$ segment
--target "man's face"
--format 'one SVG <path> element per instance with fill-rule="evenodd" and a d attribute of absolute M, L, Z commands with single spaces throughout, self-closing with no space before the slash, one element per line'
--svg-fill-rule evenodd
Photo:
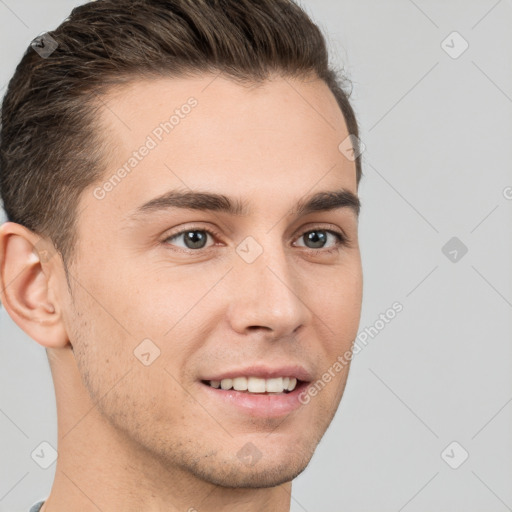
<path fill-rule="evenodd" d="M 302 405 L 298 395 L 330 369 L 340 355 L 349 350 L 358 330 L 362 295 L 362 277 L 356 214 L 351 207 L 297 213 L 297 203 L 316 193 L 345 190 L 357 194 L 355 164 L 341 153 L 337 146 L 349 135 L 342 114 L 327 86 L 321 81 L 302 82 L 277 78 L 258 87 L 244 87 L 222 77 L 207 76 L 138 82 L 107 96 L 101 118 L 105 137 L 112 142 L 109 157 L 112 163 L 102 180 L 83 192 L 79 206 L 77 260 L 70 269 L 72 294 L 64 309 L 65 321 L 80 374 L 92 399 L 97 402 L 104 418 L 126 439 L 126 446 L 136 446 L 169 468 L 185 471 L 217 485 L 233 487 L 265 487 L 291 480 L 305 468 L 337 409 L 346 381 L 349 366 L 344 366 L 307 405 Z M 245 205 L 246 214 L 171 206 L 170 191 L 221 194 Z M 294 392 L 279 392 L 283 384 L 293 386 L 293 378 L 299 379 Z M 232 378 L 236 387 L 250 386 L 248 391 L 227 389 Z M 262 394 L 263 387 L 276 390 L 274 394 Z M 222 381 L 221 388 L 213 388 L 210 381 Z M 160 126 L 174 115 L 170 128 Z M 341 243 L 335 233 L 340 233 L 347 241 Z"/>

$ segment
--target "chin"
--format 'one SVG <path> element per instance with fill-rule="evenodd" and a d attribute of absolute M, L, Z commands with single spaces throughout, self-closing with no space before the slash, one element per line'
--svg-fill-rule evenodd
<path fill-rule="evenodd" d="M 247 441 L 242 447 L 228 451 L 222 448 L 212 452 L 207 456 L 196 458 L 193 464 L 187 464 L 187 470 L 201 480 L 225 488 L 245 488 L 250 489 L 275 487 L 291 481 L 304 471 L 310 462 L 319 439 L 297 440 L 292 444 L 282 439 L 278 442 L 264 444 L 263 439 L 259 438 L 253 442 Z"/>
<path fill-rule="evenodd" d="M 309 463 L 311 456 L 307 460 L 297 461 L 285 461 L 280 464 L 272 463 L 266 464 L 256 468 L 257 464 L 253 467 L 237 464 L 230 467 L 226 464 L 219 472 L 219 468 L 202 468 L 196 467 L 194 471 L 196 477 L 202 480 L 217 486 L 225 488 L 238 489 L 246 489 L 269 488 L 278 486 L 291 481 L 304 471 Z"/>

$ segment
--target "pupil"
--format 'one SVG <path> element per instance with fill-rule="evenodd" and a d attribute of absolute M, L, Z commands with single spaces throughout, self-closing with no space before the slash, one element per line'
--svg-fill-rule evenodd
<path fill-rule="evenodd" d="M 186 244 L 189 248 L 194 249 L 202 248 L 204 245 L 206 240 L 206 236 L 201 231 L 195 230 L 187 232 L 185 239 L 186 240 Z"/>
<path fill-rule="evenodd" d="M 306 235 L 308 240 L 312 242 L 314 243 L 312 244 L 320 244 L 318 245 L 313 248 L 322 247 L 326 242 L 326 237 L 325 232 L 321 231 L 313 231 Z M 322 233 L 319 237 L 318 233 Z"/>

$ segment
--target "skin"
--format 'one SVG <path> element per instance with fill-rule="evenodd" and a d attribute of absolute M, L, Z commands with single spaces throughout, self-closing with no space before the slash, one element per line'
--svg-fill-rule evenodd
<path fill-rule="evenodd" d="M 106 177 L 82 193 L 78 210 L 76 258 L 69 269 L 70 294 L 62 261 L 49 242 L 20 225 L 8 221 L 1 227 L 0 244 L 2 301 L 13 320 L 38 343 L 48 349 L 56 395 L 58 415 L 58 457 L 54 484 L 42 512 L 87 511 L 288 511 L 290 506 L 291 480 L 303 471 L 332 419 L 343 394 L 349 369 L 347 365 L 314 399 L 282 418 L 255 417 L 209 399 L 200 380 L 208 374 L 257 363 L 273 366 L 290 363 L 304 365 L 315 381 L 351 346 L 358 330 L 362 297 L 362 276 L 357 215 L 348 207 L 296 217 L 292 212 L 297 201 L 313 192 L 346 189 L 357 195 L 355 164 L 337 149 L 348 133 L 343 116 L 326 84 L 318 80 L 295 80 L 274 76 L 259 86 L 244 87 L 222 76 L 203 75 L 192 78 L 138 81 L 109 93 L 99 119 L 112 148 Z M 168 209 L 134 219 L 129 216 L 143 203 L 175 188 L 215 192 L 246 201 L 251 213 L 243 218 L 220 212 Z M 155 127 L 192 96 L 199 104 L 119 183 L 99 201 L 93 191 L 104 183 L 144 142 Z M 305 233 L 316 228 L 342 230 L 350 241 L 329 254 L 319 245 L 308 253 Z M 168 240 L 171 234 L 187 228 L 216 230 L 202 249 L 189 249 L 183 236 Z M 143 339 L 151 339 L 161 354 L 146 367 L 133 354 Z M 249 265 L 235 250 L 250 235 L 264 252 Z M 259 456 L 253 465 L 236 455 L 245 446 L 256 446 Z M 325 248 L 336 247 L 336 238 L 330 234 Z"/>

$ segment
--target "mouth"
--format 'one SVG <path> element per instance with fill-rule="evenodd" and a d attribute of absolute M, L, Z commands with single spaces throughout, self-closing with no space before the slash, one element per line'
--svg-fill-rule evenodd
<path fill-rule="evenodd" d="M 207 379 L 202 379 L 200 383 L 202 391 L 217 410 L 223 410 L 229 415 L 247 415 L 254 418 L 279 418 L 291 413 L 303 405 L 299 399 L 300 394 L 304 391 L 311 381 L 308 374 L 303 371 L 289 371 L 284 375 L 279 375 L 278 371 L 268 372 L 260 371 L 258 376 L 249 372 L 245 375 L 232 373 Z"/>
<path fill-rule="evenodd" d="M 273 395 L 288 394 L 294 391 L 297 387 L 301 387 L 305 382 L 300 380 L 295 377 L 276 377 L 267 379 L 253 376 L 248 377 L 242 376 L 231 378 L 225 378 L 221 380 L 201 380 L 202 383 L 212 388 L 227 391 L 233 390 L 242 393 L 265 395 Z"/>

